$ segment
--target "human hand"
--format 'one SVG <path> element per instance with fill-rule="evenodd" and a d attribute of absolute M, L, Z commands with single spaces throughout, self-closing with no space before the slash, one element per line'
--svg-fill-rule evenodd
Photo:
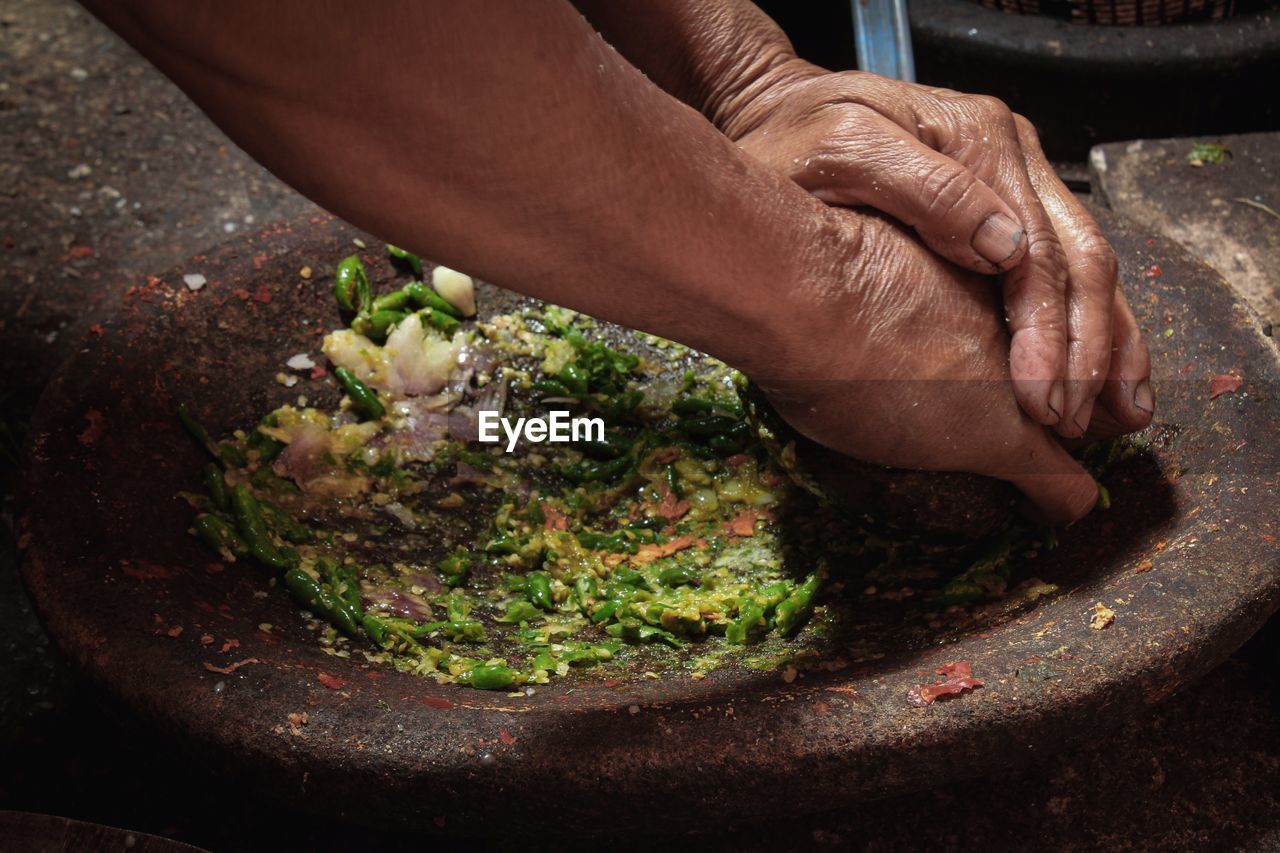
<path fill-rule="evenodd" d="M 829 294 L 833 304 L 823 321 L 808 320 L 803 330 L 810 352 L 798 351 L 770 375 L 758 370 L 751 376 L 781 416 L 806 437 L 857 459 L 899 468 L 973 472 L 1006 480 L 1021 490 L 1049 523 L 1068 523 L 1085 515 L 1095 504 L 1098 486 L 1048 431 L 1021 411 L 1011 387 L 1007 356 L 1009 337 L 1001 318 L 998 296 L 985 279 L 946 263 L 898 225 L 873 215 L 833 211 L 833 242 L 850 247 L 842 268 L 828 272 L 815 271 L 814 290 Z"/>
<path fill-rule="evenodd" d="M 1014 395 L 1030 417 L 1071 439 L 1085 435 L 1099 399 L 1103 410 L 1094 431 L 1122 432 L 1146 426 L 1154 410 L 1147 350 L 1117 284 L 1116 258 L 1095 221 L 1055 175 L 1029 122 L 995 99 L 904 83 L 861 72 L 833 73 L 796 61 L 772 68 L 773 81 L 760 84 L 720 120 L 721 126 L 750 155 L 785 174 L 829 204 L 873 207 L 914 228 L 924 243 L 940 255 L 971 271 L 1002 275 L 1005 317 L 1012 337 L 1008 352 Z"/>

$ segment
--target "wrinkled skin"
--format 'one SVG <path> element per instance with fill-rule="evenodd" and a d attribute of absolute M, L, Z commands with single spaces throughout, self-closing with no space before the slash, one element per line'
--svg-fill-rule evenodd
<path fill-rule="evenodd" d="M 849 280 L 873 283 L 863 291 L 863 310 L 837 318 L 827 334 L 813 335 L 814 363 L 827 366 L 822 377 L 787 375 L 753 377 L 777 410 L 798 431 L 814 441 L 859 459 L 893 467 L 972 472 L 1011 481 L 1037 505 L 1046 522 L 1070 522 L 1089 512 L 1098 496 L 1095 482 L 1046 430 L 1022 412 L 1012 391 L 1007 356 L 1009 335 L 999 313 L 999 295 L 984 277 L 959 270 L 920 244 L 899 226 L 876 216 L 832 211 L 844 230 L 843 239 L 854 251 L 845 274 Z"/>
<path fill-rule="evenodd" d="M 640 73 L 565 0 L 539 2 L 334 4 L 321 16 L 302 0 L 182 5 L 156 0 L 86 1 L 92 10 L 160 67 L 246 151 L 319 204 L 401 247 L 535 297 L 668 337 L 717 356 L 758 380 L 797 429 L 836 450 L 886 465 L 978 472 L 1017 484 L 1050 518 L 1073 521 L 1092 506 L 1096 487 L 1039 424 L 1077 435 L 1087 420 L 1085 393 L 1111 374 L 1129 384 L 1140 378 L 1142 349 L 1114 318 L 1114 266 L 1090 222 L 1030 157 L 1016 121 L 993 102 L 909 87 L 865 75 L 834 75 L 771 57 L 790 48 L 752 4 L 734 0 L 609 2 L 599 8 L 625 13 L 612 42 L 635 38 Z M 969 255 L 966 265 L 985 273 L 1003 269 L 1012 348 L 993 281 L 941 259 L 900 227 L 820 203 L 865 204 L 860 164 L 899 148 L 941 168 L 957 162 L 989 187 L 1019 220 L 1000 239 L 976 241 L 995 261 Z M 965 176 L 942 182 L 909 158 L 872 176 L 870 187 L 900 187 L 882 207 L 963 264 L 965 249 L 946 237 L 947 220 L 965 221 L 965 203 L 947 204 Z M 1109 412 L 1126 427 L 1141 424 L 1122 404 L 1144 385 L 1115 396 Z M 794 168 L 825 153 L 834 175 Z M 1121 329 L 1119 368 L 1111 367 L 1112 326 Z M 690 41 L 672 37 L 682 19 L 693 27 Z M 1056 394 L 1069 369 L 1085 378 Z M 928 205 L 925 216 L 913 215 L 910 200 Z M 1080 239 L 1059 241 L 1073 227 Z"/>
<path fill-rule="evenodd" d="M 1014 394 L 1027 414 L 1067 439 L 1120 433 L 1147 426 L 1154 408 L 1148 355 L 1131 312 L 1117 286 L 1117 260 L 1097 224 L 1055 174 L 1042 153 L 1033 126 L 995 99 L 908 84 L 860 72 L 833 73 L 796 61 L 777 66 L 721 125 L 751 155 L 785 174 L 829 204 L 875 207 L 912 227 L 929 248 L 963 268 L 1001 276 L 1004 312 L 1011 335 L 1009 358 Z"/>

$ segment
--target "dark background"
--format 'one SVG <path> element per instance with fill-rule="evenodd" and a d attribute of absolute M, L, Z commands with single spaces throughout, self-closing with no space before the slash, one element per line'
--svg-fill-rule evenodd
<path fill-rule="evenodd" d="M 1036 124 L 1051 160 L 1083 161 L 1094 143 L 1132 139 L 1268 131 L 1280 127 L 1280 101 L 1275 92 L 1280 78 L 1280 20 L 1273 21 L 1274 0 L 1250 0 L 1235 3 L 1236 16 L 1227 21 L 1157 27 L 1094 27 L 1069 24 L 1055 18 L 998 13 L 966 0 L 908 0 L 919 83 L 999 97 Z M 803 58 L 837 70 L 856 67 L 852 22 L 847 2 L 794 2 L 762 0 L 758 4 L 786 29 Z"/>

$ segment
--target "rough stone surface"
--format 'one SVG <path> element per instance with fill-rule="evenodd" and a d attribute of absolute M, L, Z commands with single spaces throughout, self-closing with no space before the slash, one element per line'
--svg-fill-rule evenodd
<path fill-rule="evenodd" d="M 1097 198 L 1113 210 L 1151 230 L 1171 238 L 1211 265 L 1238 290 L 1268 324 L 1280 325 L 1280 132 L 1186 139 L 1139 140 L 1098 146 L 1091 152 L 1090 171 Z M 1197 142 L 1221 142 L 1230 153 L 1221 165 L 1192 166 L 1187 157 Z"/>
<path fill-rule="evenodd" d="M 87 333 L 118 307 L 125 283 L 149 271 L 169 267 L 198 250 L 261 223 L 304 210 L 309 204 L 232 145 L 176 88 L 71 0 L 5 0 L 0 10 L 0 511 L 8 520 L 26 422 L 35 399 L 55 367 L 82 345 Z M 29 726 L 64 698 L 68 685 L 20 593 L 12 565 L 12 540 L 6 529 L 0 571 L 0 684 L 23 684 L 22 690 L 0 690 L 0 747 L 23 737 Z"/>
<path fill-rule="evenodd" d="M 214 559 L 187 531 L 192 511 L 176 494 L 194 483 L 205 454 L 179 427 L 174 408 L 183 400 L 216 436 L 300 394 L 324 407 L 339 393 L 327 374 L 287 390 L 272 380 L 290 354 L 307 350 L 340 319 L 329 294 L 337 259 L 376 241 L 325 215 L 306 214 L 217 247 L 130 287 L 120 311 L 53 375 L 31 423 L 28 509 L 19 528 L 24 577 L 51 634 L 77 665 L 118 707 L 281 804 L 419 831 L 443 823 L 481 829 L 495 810 L 524 826 L 555 810 L 562 832 L 591 835 L 605 815 L 616 828 L 675 831 L 717 820 L 777 819 L 1009 768 L 1095 738 L 1174 694 L 1221 662 L 1262 625 L 1280 601 L 1279 494 L 1280 448 L 1271 440 L 1280 426 L 1276 353 L 1253 316 L 1215 273 L 1168 241 L 1149 237 L 1113 214 L 1101 215 L 1138 323 L 1149 335 L 1159 412 L 1149 444 L 1105 473 L 1115 508 L 1083 519 L 1017 575 L 1013 593 L 997 602 L 940 614 L 923 595 L 848 595 L 834 582 L 823 602 L 836 619 L 821 647 L 825 664 L 797 675 L 727 666 L 696 680 L 676 668 L 653 680 L 634 670 L 541 685 L 534 695 L 486 694 L 326 654 L 287 596 L 263 591 L 260 578 Z M 964 660 L 983 681 L 980 690 L 920 709 L 908 697 L 949 662 Z M 513 295 L 481 284 L 477 299 L 484 317 L 513 309 Z M 385 253 L 372 248 L 362 255 L 376 289 L 394 276 Z M 858 566 L 832 561 L 832 578 L 858 578 Z M 208 279 L 197 293 L 181 282 L 192 267 Z M 1228 371 L 1240 377 L 1229 395 L 1213 390 Z M 311 716 L 304 733 L 291 722 L 301 708 Z M 236 638 L 219 651 L 203 635 Z"/>
<path fill-rule="evenodd" d="M 66 0 L 6 0 L 0 11 L 0 222 L 0 332 L 5 342 L 0 395 L 24 385 L 40 385 L 56 365 L 75 350 L 86 331 L 118 305 L 122 281 L 175 264 L 197 247 L 210 245 L 249 227 L 303 210 L 309 204 L 238 150 L 169 82 L 75 4 Z"/>

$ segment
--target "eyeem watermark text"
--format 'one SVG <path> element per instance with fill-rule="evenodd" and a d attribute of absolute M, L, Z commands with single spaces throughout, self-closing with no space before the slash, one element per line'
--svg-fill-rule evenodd
<path fill-rule="evenodd" d="M 602 418 L 572 417 L 569 411 L 557 410 L 550 411 L 547 417 L 512 418 L 501 417 L 498 411 L 482 410 L 478 412 L 479 418 L 479 441 L 483 443 L 499 443 L 504 440 L 499 434 L 499 427 L 506 441 L 506 452 L 513 452 L 520 438 L 532 443 L 552 442 L 559 443 L 586 441 L 604 441 L 604 422 Z"/>

